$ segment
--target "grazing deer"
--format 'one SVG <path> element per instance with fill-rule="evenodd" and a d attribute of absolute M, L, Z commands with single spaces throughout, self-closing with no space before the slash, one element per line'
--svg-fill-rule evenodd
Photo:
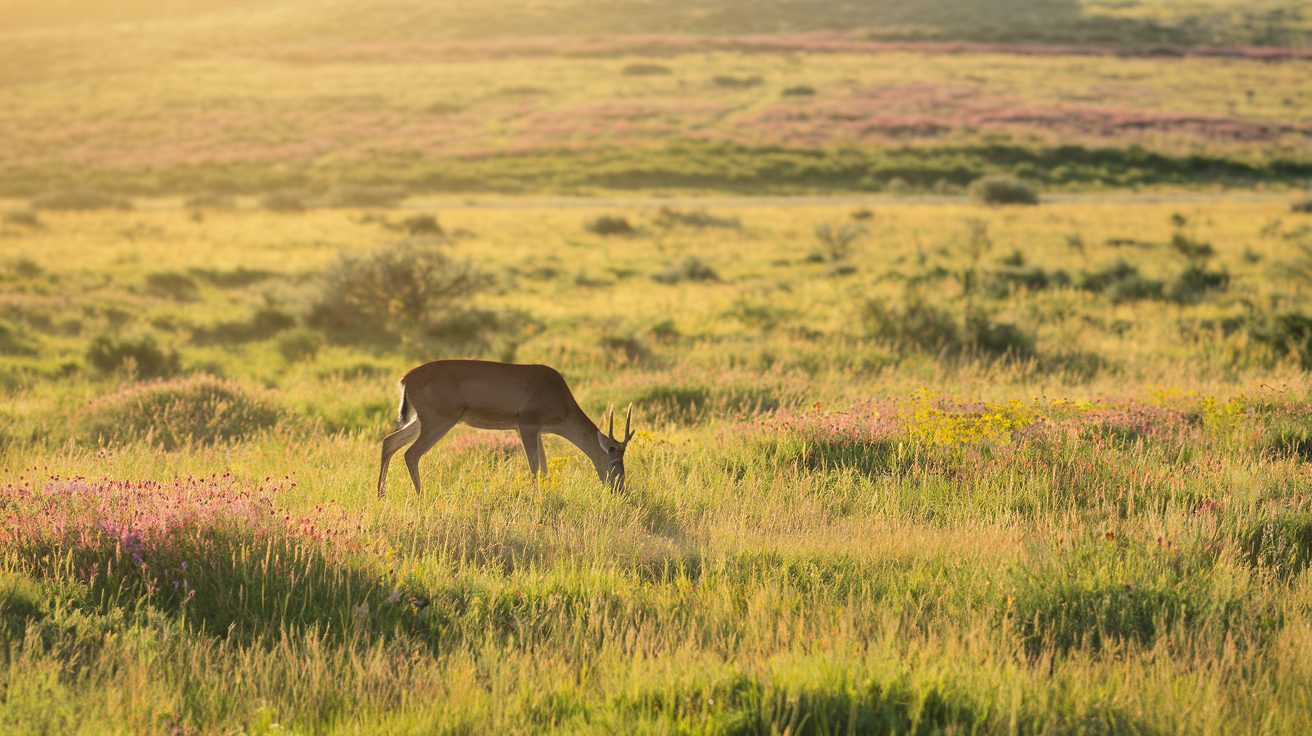
<path fill-rule="evenodd" d="M 546 459 L 541 438 L 543 432 L 559 435 L 577 446 L 593 462 L 600 480 L 622 491 L 625 477 L 624 452 L 634 433 L 630 429 L 632 405 L 628 408 L 623 440 L 614 437 L 614 411 L 611 407 L 609 433 L 602 433 L 578 405 L 560 372 L 545 365 L 526 365 L 470 360 L 445 360 L 426 363 L 409 371 L 400 381 L 402 394 L 398 415 L 398 428 L 383 439 L 378 495 L 384 496 L 389 460 L 399 448 L 414 441 L 403 455 L 417 494 L 421 493 L 418 462 L 458 422 L 482 429 L 517 429 L 533 476 L 545 471 Z"/>

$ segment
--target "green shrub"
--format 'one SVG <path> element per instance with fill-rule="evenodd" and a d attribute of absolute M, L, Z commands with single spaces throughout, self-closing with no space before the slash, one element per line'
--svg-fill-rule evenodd
<path fill-rule="evenodd" d="M 712 82 L 714 86 L 728 89 L 746 89 L 758 86 L 764 83 L 764 78 L 755 75 L 747 77 L 741 77 L 729 75 L 717 75 L 712 78 Z"/>
<path fill-rule="evenodd" d="M 1226 269 L 1209 270 L 1199 265 L 1190 265 L 1173 281 L 1167 295 L 1174 302 L 1184 305 L 1196 304 L 1202 301 L 1210 292 L 1223 291 L 1229 286 L 1230 274 Z"/>
<path fill-rule="evenodd" d="M 1280 356 L 1295 356 L 1304 369 L 1312 370 L 1312 318 L 1300 312 L 1291 312 L 1277 313 L 1256 312 L 1250 315 L 1245 322 L 1249 338 L 1259 344 L 1264 345 Z"/>
<path fill-rule="evenodd" d="M 1035 353 L 1034 337 L 1013 324 L 997 322 L 985 312 L 969 308 L 960 322 L 948 311 L 930 304 L 919 295 L 908 297 L 903 308 L 890 307 L 884 300 L 874 299 L 865 302 L 861 316 L 868 336 L 891 345 L 898 350 L 950 355 L 973 353 L 1011 357 L 1029 357 Z"/>
<path fill-rule="evenodd" d="M 1303 196 L 1303 198 L 1294 202 L 1291 206 L 1291 211 L 1297 213 L 1312 214 L 1312 194 Z"/>
<path fill-rule="evenodd" d="M 629 235 L 634 233 L 635 229 L 624 216 L 616 216 L 602 215 L 588 221 L 584 226 L 587 231 L 600 235 Z"/>
<path fill-rule="evenodd" d="M 673 71 L 665 65 L 654 63 L 640 63 L 628 64 L 624 66 L 621 73 L 625 76 L 657 76 L 670 75 Z"/>
<path fill-rule="evenodd" d="M 310 315 L 310 324 L 326 329 L 352 331 L 412 339 L 426 328 L 439 323 L 446 313 L 476 289 L 476 278 L 471 264 L 451 259 L 436 245 L 421 246 L 410 243 L 400 243 L 363 256 L 344 254 L 337 265 L 324 274 L 321 285 L 321 294 Z"/>
<path fill-rule="evenodd" d="M 651 279 L 659 283 L 668 284 L 673 284 L 685 281 L 702 282 L 712 282 L 719 281 L 719 275 L 711 266 L 695 256 L 689 256 L 679 263 L 670 265 L 663 270 L 652 275 Z"/>
<path fill-rule="evenodd" d="M 412 236 L 440 236 L 444 234 L 444 230 L 435 216 L 428 214 L 419 214 L 408 217 L 401 221 L 400 228 Z"/>
<path fill-rule="evenodd" d="M 278 337 L 277 348 L 280 354 L 289 362 L 295 362 L 314 358 L 322 347 L 324 343 L 324 336 L 316 330 L 302 328 L 285 332 Z"/>
<path fill-rule="evenodd" d="M 325 201 L 327 206 L 340 208 L 357 207 L 388 208 L 398 205 L 406 196 L 406 192 L 398 187 L 374 185 L 355 185 L 338 188 L 330 192 Z"/>
<path fill-rule="evenodd" d="M 44 223 L 40 220 L 38 213 L 32 210 L 12 210 L 5 213 L 2 220 L 3 224 L 11 226 L 22 227 L 30 229 L 39 229 L 44 227 Z"/>
<path fill-rule="evenodd" d="M 102 374 L 122 371 L 139 378 L 152 378 L 172 375 L 180 371 L 180 359 L 177 352 L 160 348 L 152 334 L 147 334 L 137 338 L 118 338 L 107 335 L 100 335 L 93 340 L 86 353 L 87 361 Z"/>
<path fill-rule="evenodd" d="M 175 272 L 156 272 L 147 276 L 146 281 L 147 290 L 156 295 L 180 301 L 194 301 L 198 296 L 198 286 L 195 280 L 186 274 Z"/>
<path fill-rule="evenodd" d="M 790 97 L 793 96 L 813 96 L 816 94 L 816 90 L 812 87 L 807 85 L 798 85 L 785 88 L 782 92 L 782 96 Z"/>
<path fill-rule="evenodd" d="M 822 249 L 822 254 L 831 261 L 845 260 L 851 253 L 856 243 L 868 235 L 868 229 L 863 225 L 848 222 L 834 227 L 826 223 L 819 224 L 814 230 L 815 236 Z"/>
<path fill-rule="evenodd" d="M 1131 301 L 1162 298 L 1165 288 L 1164 283 L 1159 280 L 1149 279 L 1141 275 L 1136 267 L 1123 259 L 1118 259 L 1114 264 L 1100 270 L 1084 273 L 1079 280 L 1079 287 L 1084 290 L 1104 294 L 1114 303 Z"/>
<path fill-rule="evenodd" d="M 712 214 L 703 209 L 682 210 L 668 207 L 662 207 L 654 221 L 657 226 L 667 229 L 677 226 L 696 228 L 712 228 L 741 229 L 741 221 L 736 217 L 720 217 Z"/>
<path fill-rule="evenodd" d="M 1040 202 L 1038 193 L 1031 185 L 1015 177 L 998 175 L 983 177 L 972 182 L 969 187 L 970 193 L 978 200 L 983 203 L 996 205 L 1009 204 L 1036 205 Z"/>
<path fill-rule="evenodd" d="M 0 355 L 9 355 L 13 356 L 20 355 L 27 356 L 36 355 L 38 351 L 34 342 L 20 329 L 6 322 L 0 322 Z"/>
<path fill-rule="evenodd" d="M 80 211 L 107 209 L 126 210 L 132 209 L 132 203 L 126 198 L 98 190 L 82 188 L 75 188 L 50 191 L 39 195 L 30 200 L 33 209 Z"/>
<path fill-rule="evenodd" d="M 205 444 L 240 439 L 275 424 L 280 419 L 280 412 L 271 400 L 259 393 L 250 391 L 235 383 L 207 375 L 199 375 L 186 378 L 135 384 L 95 400 L 78 414 L 74 423 L 79 437 L 88 441 L 106 444 L 122 444 L 141 442 L 167 449 L 193 444 Z"/>
<path fill-rule="evenodd" d="M 260 198 L 260 205 L 266 210 L 283 213 L 296 213 L 304 211 L 308 208 L 303 194 L 291 191 L 276 191 L 267 193 Z"/>
<path fill-rule="evenodd" d="M 215 192 L 204 192 L 191 195 L 184 202 L 184 207 L 193 210 L 234 210 L 237 204 L 231 195 Z"/>
<path fill-rule="evenodd" d="M 248 319 L 223 322 L 213 326 L 196 329 L 197 339 L 203 342 L 236 343 L 267 339 L 296 325 L 296 319 L 291 314 L 272 304 L 266 304 L 256 309 Z"/>

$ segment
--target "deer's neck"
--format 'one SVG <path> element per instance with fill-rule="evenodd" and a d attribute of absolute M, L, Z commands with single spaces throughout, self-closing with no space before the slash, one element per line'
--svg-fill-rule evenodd
<path fill-rule="evenodd" d="M 600 479 L 605 482 L 609 459 L 598 441 L 599 429 L 581 409 L 576 407 L 575 413 L 571 420 L 563 429 L 560 435 L 580 449 L 593 463 Z"/>

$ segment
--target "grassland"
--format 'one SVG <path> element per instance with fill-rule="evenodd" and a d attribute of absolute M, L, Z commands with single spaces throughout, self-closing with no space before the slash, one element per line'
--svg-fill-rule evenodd
<path fill-rule="evenodd" d="M 1 66 L 0 193 L 23 197 L 80 184 L 128 194 L 177 195 L 215 190 L 246 194 L 293 188 L 321 193 L 344 184 L 389 184 L 416 194 L 453 191 L 570 192 L 665 189 L 781 193 L 840 191 L 958 191 L 983 174 L 1009 171 L 1053 190 L 1141 187 L 1300 186 L 1312 176 L 1308 151 L 1307 43 L 1292 38 L 1263 48 L 1225 43 L 1211 46 L 1062 41 L 1039 34 L 982 40 L 965 33 L 890 38 L 838 21 L 782 25 L 766 36 L 723 18 L 714 33 L 696 33 L 677 24 L 646 23 L 640 35 L 564 33 L 527 11 L 500 15 L 533 23 L 534 35 L 462 29 L 458 9 L 441 6 L 374 8 L 338 7 L 340 18 L 291 3 L 260 12 L 207 14 L 139 23 L 13 29 L 4 33 L 7 59 Z M 1057 9 L 1015 8 L 1045 25 Z M 549 5 L 539 15 L 567 21 L 570 14 Z M 679 15 L 662 3 L 663 18 Z"/>
<path fill-rule="evenodd" d="M 723 202 L 711 210 L 663 210 L 650 198 L 592 208 L 451 198 L 388 210 L 345 208 L 276 214 L 239 199 L 231 209 L 138 201 L 135 211 L 51 212 L 5 217 L 3 442 L 0 725 L 24 733 L 409 733 L 510 731 L 1299 733 L 1308 723 L 1309 487 L 1308 338 L 1296 329 L 1309 285 L 1302 256 L 1312 225 L 1281 197 L 1154 202 L 1089 200 L 1000 209 L 968 204 Z M 550 443 L 551 475 L 534 486 L 513 437 L 459 429 L 426 458 L 424 499 L 394 477 L 386 500 L 372 496 L 378 439 L 393 419 L 396 376 L 420 358 L 479 355 L 559 365 L 594 417 L 608 402 L 636 402 L 639 425 L 624 495 L 603 490 L 572 447 Z M 397 249 L 475 266 L 478 283 L 462 307 L 416 315 L 385 299 L 371 328 L 335 323 L 325 284 L 349 253 L 358 282 Z M 629 224 L 628 234 L 594 233 L 603 214 Z M 845 225 L 861 227 L 846 253 L 837 245 Z"/>
<path fill-rule="evenodd" d="M 1312 726 L 1312 312 L 1312 172 L 1307 4 L 1288 0 L 1068 0 L 537 2 L 20 2 L 7 4 L 0 31 L 0 732 L 22 734 L 788 733 L 1303 734 Z M 546 363 L 561 369 L 589 414 L 633 402 L 638 425 L 623 493 L 603 488 L 576 448 L 548 439 L 549 473 L 534 481 L 514 435 L 458 428 L 425 459 L 422 499 L 394 472 L 385 499 L 374 496 L 379 441 L 395 420 L 397 377 L 418 362 L 454 356 Z M 992 191 L 1025 201 L 1038 206 L 986 206 L 962 195 Z"/>

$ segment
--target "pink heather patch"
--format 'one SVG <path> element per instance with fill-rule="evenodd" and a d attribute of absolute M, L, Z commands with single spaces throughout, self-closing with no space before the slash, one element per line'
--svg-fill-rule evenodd
<path fill-rule="evenodd" d="M 522 451 L 522 443 L 516 434 L 505 432 L 479 432 L 463 435 L 452 441 L 452 448 L 458 453 L 515 454 Z"/>
<path fill-rule="evenodd" d="M 310 542 L 341 551 L 360 549 L 360 522 L 353 522 L 333 504 L 321 505 L 308 515 L 292 515 L 276 509 L 275 495 L 286 486 L 268 482 L 251 488 L 225 476 L 180 479 L 172 482 L 100 480 L 81 478 L 53 478 L 43 485 L 11 484 L 0 487 L 0 548 L 36 558 L 72 556 L 79 576 L 90 583 L 116 565 L 120 576 L 127 573 L 144 580 L 149 591 L 168 586 L 187 598 L 195 594 L 187 575 L 197 573 L 196 564 L 218 550 L 221 538 L 237 538 L 258 545 L 275 542 Z"/>

